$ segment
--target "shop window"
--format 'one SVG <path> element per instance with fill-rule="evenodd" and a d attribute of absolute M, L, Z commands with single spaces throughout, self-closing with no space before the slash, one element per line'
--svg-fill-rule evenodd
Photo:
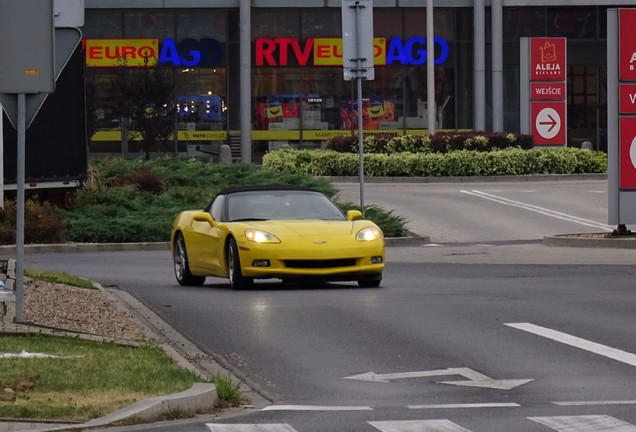
<path fill-rule="evenodd" d="M 121 13 L 117 11 L 99 10 L 86 10 L 85 15 L 85 22 L 82 28 L 83 36 L 85 38 L 123 38 L 123 17 Z"/>
<path fill-rule="evenodd" d="M 176 36 L 179 41 L 188 38 L 200 39 L 205 38 L 214 39 L 219 42 L 225 42 L 227 38 L 227 15 L 225 11 L 221 10 L 209 10 L 211 9 L 197 10 L 185 9 L 177 12 L 177 21 Z"/>
<path fill-rule="evenodd" d="M 597 14 L 596 8 L 574 7 L 566 7 L 562 8 L 548 8 L 547 13 L 547 32 L 549 37 L 564 37 L 578 39 L 595 39 L 598 37 Z"/>
<path fill-rule="evenodd" d="M 140 11 L 124 12 L 125 38 L 159 38 L 161 39 L 174 37 L 174 14 L 167 12 L 161 12 L 154 10 L 144 10 Z"/>
<path fill-rule="evenodd" d="M 403 19 L 403 12 L 393 9 L 374 9 L 373 17 L 374 25 L 374 34 L 378 37 L 384 37 L 388 38 L 397 37 L 403 37 L 403 30 L 404 26 Z"/>
<path fill-rule="evenodd" d="M 440 37 L 450 41 L 455 39 L 455 15 L 454 8 L 434 8 L 434 33 L 436 37 Z M 409 38 L 415 36 L 425 37 L 427 32 L 426 27 L 426 8 L 416 8 L 405 13 L 405 32 L 404 37 Z"/>
<path fill-rule="evenodd" d="M 302 38 L 305 39 L 313 37 L 323 37 L 332 38 L 341 36 L 341 16 L 340 9 L 326 9 L 303 9 L 301 12 L 301 20 Z"/>
<path fill-rule="evenodd" d="M 538 37 L 546 34 L 545 23 L 545 8 L 541 7 L 505 7 L 503 10 L 503 36 L 505 41 L 513 41 L 517 42 L 520 37 Z"/>
<path fill-rule="evenodd" d="M 300 18 L 296 9 L 252 9 L 251 13 L 252 25 L 252 39 L 260 38 L 287 37 L 300 38 Z"/>

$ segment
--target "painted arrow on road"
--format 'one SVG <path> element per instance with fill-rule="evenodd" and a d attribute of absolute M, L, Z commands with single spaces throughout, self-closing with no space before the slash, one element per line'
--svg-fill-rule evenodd
<path fill-rule="evenodd" d="M 457 375 L 464 377 L 468 381 L 443 381 L 437 383 L 462 386 L 489 388 L 503 390 L 510 390 L 534 380 L 532 379 L 496 380 L 485 375 L 468 368 L 450 368 L 439 370 L 378 374 L 374 372 L 370 372 L 344 377 L 344 379 L 389 383 L 393 380 L 440 376 Z"/>

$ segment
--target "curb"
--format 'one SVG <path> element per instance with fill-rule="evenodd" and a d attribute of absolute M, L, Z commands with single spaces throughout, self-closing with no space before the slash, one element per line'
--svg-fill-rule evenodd
<path fill-rule="evenodd" d="M 636 249 L 636 237 L 624 238 L 594 238 L 586 237 L 582 235 L 571 234 L 569 235 L 565 235 L 547 236 L 543 238 L 542 243 L 543 245 L 551 247 L 570 247 L 593 248 L 631 249 Z"/>
<path fill-rule="evenodd" d="M 593 174 L 541 174 L 527 175 L 475 176 L 441 177 L 368 177 L 364 176 L 364 182 L 373 183 L 466 183 L 519 182 L 546 181 L 596 180 L 607 180 L 607 173 Z M 316 178 L 321 178 L 336 183 L 358 183 L 360 176 L 316 176 Z"/>

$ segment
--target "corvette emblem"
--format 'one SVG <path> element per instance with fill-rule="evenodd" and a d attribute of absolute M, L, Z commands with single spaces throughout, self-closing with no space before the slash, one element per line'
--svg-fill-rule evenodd
<path fill-rule="evenodd" d="M 314 240 L 313 243 L 320 245 L 324 244 L 327 242 L 324 240 Z"/>

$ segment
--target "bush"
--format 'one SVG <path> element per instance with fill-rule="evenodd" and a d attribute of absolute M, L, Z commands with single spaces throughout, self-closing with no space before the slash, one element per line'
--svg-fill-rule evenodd
<path fill-rule="evenodd" d="M 388 138 L 383 134 L 372 134 L 365 137 L 364 142 L 364 150 L 366 154 L 381 153 L 391 154 L 403 152 L 418 153 L 427 153 L 431 152 L 444 153 L 463 150 L 489 151 L 514 147 L 528 150 L 533 148 L 533 135 L 518 135 L 511 133 L 490 133 L 469 131 L 471 132 L 446 132 L 438 133 L 433 136 L 420 136 L 406 135 Z M 326 145 L 325 149 L 345 153 L 358 153 L 358 136 L 339 136 L 330 139 Z"/>
<path fill-rule="evenodd" d="M 48 203 L 30 199 L 25 202 L 24 229 L 24 243 L 41 244 L 59 243 L 66 241 L 65 230 L 65 223 L 63 218 L 56 214 L 56 210 L 51 207 Z M 0 210 L 0 244 L 7 245 L 16 243 L 16 230 L 17 210 L 15 201 L 7 200 L 4 203 L 4 209 Z"/>
<path fill-rule="evenodd" d="M 312 160 L 313 155 L 300 153 L 294 160 L 295 164 L 306 165 L 303 172 L 292 166 L 286 166 L 283 159 L 280 171 L 265 170 L 249 165 L 221 165 L 195 160 L 181 160 L 173 158 L 127 161 L 119 159 L 98 160 L 90 166 L 89 187 L 76 193 L 74 208 L 62 212 L 67 225 L 67 236 L 71 241 L 100 243 L 123 242 L 168 242 L 172 221 L 181 210 L 205 208 L 215 194 L 226 187 L 253 184 L 280 184 L 306 186 L 320 191 L 332 199 L 338 191 L 327 180 L 314 178 L 310 173 L 335 163 L 329 155 L 342 155 L 335 152 L 325 152 L 316 159 L 327 158 L 323 165 Z M 391 216 L 384 216 L 384 220 L 393 220 L 395 225 L 400 223 Z M 336 162 L 337 169 L 344 168 Z M 354 160 L 356 155 L 349 154 Z"/>
<path fill-rule="evenodd" d="M 364 159 L 365 169 L 365 176 L 394 176 L 417 177 L 519 175 L 548 174 L 605 173 L 607 168 L 607 154 L 572 148 L 552 148 L 525 150 L 515 147 L 510 147 L 505 149 L 486 152 L 479 150 L 458 150 L 447 153 L 419 153 L 405 152 L 390 154 L 366 154 Z M 290 169 L 295 172 L 319 176 L 359 176 L 359 155 L 322 150 L 298 150 L 286 149 L 266 154 L 263 159 L 263 169 L 274 171 Z M 484 141 L 477 138 L 478 143 Z"/>

